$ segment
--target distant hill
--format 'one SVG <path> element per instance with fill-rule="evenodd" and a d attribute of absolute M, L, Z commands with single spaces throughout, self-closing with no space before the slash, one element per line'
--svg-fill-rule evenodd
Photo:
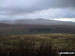
<path fill-rule="evenodd" d="M 26 34 L 31 33 L 75 33 L 75 23 L 71 22 L 66 22 L 60 21 L 50 20 L 46 19 L 48 20 L 44 19 L 22 19 L 20 20 L 12 20 L 14 21 L 11 20 L 7 21 L 9 20 L 4 21 L 0 21 L 0 34 L 3 34 L 1 33 L 5 34 L 9 33 L 14 34 L 24 34 L 28 33 Z"/>
<path fill-rule="evenodd" d="M 37 19 L 24 19 L 12 20 L 4 20 L 0 21 L 1 23 L 12 24 L 32 24 L 37 25 L 35 24 L 40 25 L 52 25 L 65 24 L 75 24 L 75 23 L 71 22 L 67 22 L 61 21 L 52 20 L 39 18 Z"/>

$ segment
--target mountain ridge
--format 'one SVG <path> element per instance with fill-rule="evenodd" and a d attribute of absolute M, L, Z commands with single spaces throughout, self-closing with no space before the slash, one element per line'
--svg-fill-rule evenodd
<path fill-rule="evenodd" d="M 75 23 L 74 22 L 63 22 L 63 21 L 55 21 L 55 20 L 43 20 L 43 19 L 33 19 L 33 20 L 32 19 L 17 20 L 12 22 L 11 21 L 2 21 L 2 22 L 0 22 L 0 34 L 4 33 L 3 34 L 11 33 L 12 34 L 14 33 L 14 34 L 27 34 L 28 33 L 28 34 L 30 33 L 33 34 L 33 33 L 35 34 L 35 33 L 74 33 L 75 34 Z M 31 21 L 32 20 L 32 21 Z"/>
<path fill-rule="evenodd" d="M 4 20 L 0 21 L 0 23 L 11 24 L 34 24 L 37 25 L 35 24 L 42 25 L 53 25 L 66 24 L 75 24 L 75 22 L 71 22 L 61 21 L 54 20 L 44 19 L 39 18 L 37 19 L 24 19 L 12 20 Z"/>

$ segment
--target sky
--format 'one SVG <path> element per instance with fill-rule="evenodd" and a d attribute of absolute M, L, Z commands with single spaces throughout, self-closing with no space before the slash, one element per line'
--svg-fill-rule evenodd
<path fill-rule="evenodd" d="M 0 20 L 8 20 L 8 19 L 12 20 L 17 19 L 33 19 L 40 18 L 58 20 L 70 21 L 74 21 L 75 23 L 75 0 L 0 0 Z"/>

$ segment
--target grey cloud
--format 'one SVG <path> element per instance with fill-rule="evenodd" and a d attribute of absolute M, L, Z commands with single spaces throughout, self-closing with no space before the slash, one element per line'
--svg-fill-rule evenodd
<path fill-rule="evenodd" d="M 3 0 L 0 6 L 0 10 L 9 11 L 13 11 L 7 14 L 13 14 L 13 13 L 15 14 L 18 13 L 16 14 L 21 13 L 27 13 L 40 10 L 51 8 L 60 8 L 71 7 L 75 7 L 75 0 Z M 1 7 L 1 5 L 2 5 L 2 6 Z"/>
<path fill-rule="evenodd" d="M 75 0 L 0 0 L 0 15 L 4 15 L 4 17 L 2 18 L 13 18 L 18 15 L 21 14 L 26 14 L 31 13 L 35 11 L 39 11 L 44 10 L 51 8 L 55 8 L 53 9 L 60 8 L 72 8 L 70 9 L 75 8 Z M 68 14 L 67 15 L 63 15 L 60 17 L 75 17 L 74 14 Z M 7 16 L 8 17 L 6 17 L 6 16 Z M 56 17 L 57 17 L 57 16 L 56 15 Z"/>
<path fill-rule="evenodd" d="M 47 5 L 48 5 L 53 8 L 57 8 L 70 7 L 75 7 L 75 0 L 47 0 Z"/>
<path fill-rule="evenodd" d="M 33 12 L 35 13 L 25 14 L 27 15 L 21 14 L 23 15 L 17 15 L 17 18 L 22 18 L 20 17 L 25 18 L 39 18 L 37 17 L 42 18 L 75 18 L 75 11 L 72 10 L 68 8 L 65 8 L 61 9 L 63 8 L 51 9 L 52 8 L 44 10 Z"/>

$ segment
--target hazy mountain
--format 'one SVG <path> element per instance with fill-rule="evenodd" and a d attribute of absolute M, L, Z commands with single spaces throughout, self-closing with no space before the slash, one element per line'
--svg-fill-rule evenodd
<path fill-rule="evenodd" d="M 25 19 L 23 20 L 16 20 L 15 23 L 18 24 L 34 24 L 47 25 L 58 24 L 57 21 L 45 19 Z"/>
<path fill-rule="evenodd" d="M 1 20 L 0 23 L 10 24 L 14 24 L 15 22 L 15 20 Z"/>
<path fill-rule="evenodd" d="M 44 19 L 22 19 L 18 20 L 8 20 L 0 21 L 0 34 L 3 34 L 1 33 L 6 34 L 12 33 L 10 34 L 14 33 L 13 34 L 19 33 L 23 34 L 28 33 L 75 33 L 75 23 L 73 22 L 69 22 L 59 21 Z"/>
<path fill-rule="evenodd" d="M 0 21 L 0 23 L 13 24 L 32 24 L 37 25 L 35 24 L 40 25 L 53 25 L 66 24 L 75 24 L 75 23 L 71 22 L 67 22 L 61 21 L 52 20 L 39 18 L 37 19 L 24 19 L 12 20 L 4 20 Z"/>

